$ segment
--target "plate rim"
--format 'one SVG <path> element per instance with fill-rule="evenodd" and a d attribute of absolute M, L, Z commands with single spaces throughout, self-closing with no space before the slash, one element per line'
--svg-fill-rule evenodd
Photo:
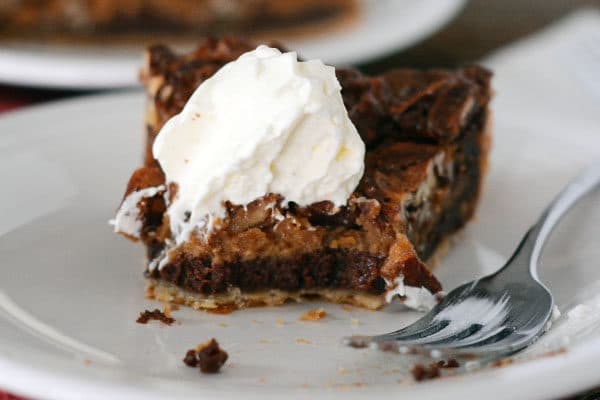
<path fill-rule="evenodd" d="M 559 354 L 546 356 L 499 368 L 491 368 L 454 377 L 414 384 L 406 387 L 398 386 L 397 394 L 405 396 L 426 396 L 430 399 L 447 399 L 476 393 L 483 394 L 489 383 L 499 380 L 517 382 L 525 380 L 542 382 L 537 385 L 525 385 L 518 388 L 520 398 L 541 399 L 575 394 L 562 379 L 545 380 L 549 375 L 563 376 L 565 359 L 571 358 L 571 364 L 578 364 L 578 390 L 584 391 L 598 385 L 598 378 L 594 368 L 597 364 L 595 358 L 600 356 L 600 339 L 597 338 Z M 0 386 L 4 389 L 23 396 L 28 396 L 32 398 L 65 400 L 82 398 L 77 393 L 86 393 L 86 398 L 92 400 L 103 400 L 107 397 L 137 400 L 163 400 L 166 394 L 146 387 L 140 387 L 148 378 L 138 375 L 142 380 L 135 381 L 135 385 L 129 385 L 119 382 L 98 380 L 91 374 L 75 377 L 63 371 L 51 371 L 0 358 L 0 370 L 9 372 L 0 375 Z M 368 388 L 363 391 L 347 391 L 329 392 L 321 387 L 309 388 L 302 392 L 294 391 L 293 397 L 299 399 L 314 399 L 317 394 L 328 394 L 330 398 L 361 399 L 367 393 L 372 396 L 382 396 L 390 393 L 390 384 L 380 387 Z M 175 400 L 184 400 L 197 398 L 208 399 L 216 398 L 225 399 L 235 399 L 243 392 L 239 391 L 224 393 L 222 389 L 213 389 L 194 385 L 193 391 L 186 394 L 169 396 Z M 251 387 L 244 389 L 244 399 L 257 400 L 280 395 L 282 393 L 269 393 Z M 513 399 L 514 393 L 487 392 L 487 399 Z M 94 367 L 79 367 L 85 371 L 94 372 Z M 573 375 L 568 375 L 569 382 L 573 383 Z M 469 388 L 465 390 L 464 383 L 469 383 Z"/>

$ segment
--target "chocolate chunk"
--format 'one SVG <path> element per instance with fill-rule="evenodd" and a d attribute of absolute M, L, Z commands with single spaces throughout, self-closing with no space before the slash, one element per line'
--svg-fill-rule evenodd
<path fill-rule="evenodd" d="M 202 373 L 218 373 L 228 358 L 228 354 L 220 348 L 218 343 L 214 338 L 204 344 L 198 345 L 196 349 L 191 349 L 187 351 L 183 361 L 188 367 L 198 367 Z"/>
<path fill-rule="evenodd" d="M 142 324 L 147 324 L 151 320 L 156 320 L 161 322 L 167 325 L 171 325 L 175 320 L 175 319 L 166 315 L 158 309 L 152 311 L 146 310 L 140 314 L 136 322 Z"/>
<path fill-rule="evenodd" d="M 228 354 L 220 348 L 218 342 L 214 339 L 210 339 L 212 340 L 200 348 L 197 354 L 198 359 L 201 372 L 206 373 L 215 373 L 219 372 L 221 368 L 224 364 L 228 358 Z"/>
<path fill-rule="evenodd" d="M 448 360 L 440 360 L 437 364 L 438 367 L 441 368 L 457 368 L 460 366 L 457 360 L 455 359 L 450 359 Z"/>
<path fill-rule="evenodd" d="M 196 351 L 197 350 L 191 349 L 187 351 L 183 361 L 187 366 L 192 367 L 197 367 L 198 365 L 198 361 Z"/>
<path fill-rule="evenodd" d="M 427 367 L 420 364 L 416 364 L 411 371 L 413 377 L 416 381 L 420 381 L 434 379 L 440 377 L 440 372 L 438 367 L 435 363 Z"/>

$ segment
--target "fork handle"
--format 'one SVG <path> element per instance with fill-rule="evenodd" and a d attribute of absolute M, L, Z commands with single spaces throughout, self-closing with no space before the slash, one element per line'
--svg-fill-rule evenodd
<path fill-rule="evenodd" d="M 585 196 L 600 186 L 600 159 L 589 166 L 577 177 L 573 180 L 559 193 L 545 210 L 535 224 L 528 231 L 512 258 L 518 257 L 521 255 L 525 255 L 529 257 L 528 263 L 529 271 L 534 278 L 538 281 L 537 269 L 538 261 L 544 246 L 553 229 L 570 208 Z"/>

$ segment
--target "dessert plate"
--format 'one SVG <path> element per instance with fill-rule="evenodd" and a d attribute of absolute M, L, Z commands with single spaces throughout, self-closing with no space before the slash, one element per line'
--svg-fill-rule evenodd
<path fill-rule="evenodd" d="M 395 305 L 378 312 L 318 303 L 291 304 L 283 307 L 249 309 L 226 315 L 215 315 L 183 308 L 173 313 L 177 321 L 173 326 L 136 324 L 135 319 L 141 311 L 163 306 L 144 298 L 142 249 L 113 234 L 108 222 L 118 204 L 130 172 L 141 162 L 143 93 L 137 91 L 63 101 L 0 117 L 0 210 L 0 387 L 37 399 L 164 399 L 233 398 L 260 399 L 271 397 L 354 399 L 378 396 L 437 399 L 481 397 L 496 399 L 558 397 L 600 384 L 596 366 L 600 355 L 600 252 L 595 239 L 600 233 L 600 194 L 594 194 L 569 215 L 552 238 L 542 260 L 541 277 L 554 294 L 562 314 L 547 335 L 508 366 L 468 372 L 459 370 L 455 376 L 414 384 L 408 370 L 419 360 L 413 356 L 352 349 L 340 345 L 340 337 L 355 333 L 383 333 L 413 321 L 420 315 Z M 497 73 L 495 144 L 488 178 L 477 220 L 469 225 L 435 271 L 448 289 L 499 268 L 543 206 L 589 160 L 600 157 L 600 121 L 592 103 L 583 102 L 575 107 L 579 119 L 569 118 L 569 114 L 549 115 L 533 90 L 523 90 L 527 84 L 510 85 L 514 77 Z M 181 363 L 186 350 L 211 337 L 216 337 L 231 357 L 220 375 L 207 376 Z M 307 310 L 323 306 L 329 315 L 319 322 L 303 322 L 298 319 Z"/>
<path fill-rule="evenodd" d="M 299 53 L 308 58 L 318 58 L 335 65 L 358 63 L 410 46 L 438 29 L 452 18 L 463 6 L 464 0 L 361 0 L 361 13 L 357 20 L 345 28 L 294 40 L 285 40 L 290 48 L 297 49 Z M 144 46 L 120 45 L 83 45 L 37 44 L 2 41 L 0 45 L 0 81 L 17 85 L 52 88 L 91 89 L 129 87 L 138 85 L 138 73 Z"/>

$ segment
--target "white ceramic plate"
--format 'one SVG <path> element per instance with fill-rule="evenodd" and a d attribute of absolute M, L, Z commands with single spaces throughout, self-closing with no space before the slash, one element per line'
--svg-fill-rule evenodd
<path fill-rule="evenodd" d="M 319 58 L 336 65 L 359 63 L 411 45 L 434 32 L 451 19 L 462 7 L 466 0 L 361 0 L 362 12 L 360 19 L 349 28 L 307 39 L 287 42 L 289 46 L 308 58 Z M 142 47 L 111 46 L 39 45 L 0 42 L 0 81 L 17 85 L 52 88 L 88 89 L 129 87 L 138 85 L 138 71 L 141 61 Z"/>
<path fill-rule="evenodd" d="M 600 271 L 597 238 L 600 231 L 599 194 L 586 199 L 561 225 L 545 252 L 540 275 L 553 291 L 563 315 L 550 332 L 513 365 L 414 385 L 407 371 L 417 360 L 411 357 L 345 348 L 338 343 L 342 336 L 354 333 L 379 333 L 401 327 L 420 315 L 392 307 L 378 313 L 323 304 L 329 315 L 322 323 L 299 322 L 299 315 L 321 304 L 298 304 L 275 308 L 250 309 L 227 315 L 215 315 L 183 309 L 173 313 L 178 322 L 171 327 L 135 324 L 138 313 L 161 305 L 143 298 L 143 249 L 112 233 L 107 223 L 118 204 L 129 174 L 141 162 L 143 97 L 141 91 L 73 100 L 37 107 L 0 118 L 0 266 L 0 387 L 38 399 L 218 399 L 311 398 L 351 399 L 384 397 L 442 399 L 465 398 L 510 399 L 555 398 L 600 384 L 596 363 L 600 357 Z M 592 102 L 572 103 L 571 114 L 547 112 L 554 98 L 516 79 L 525 72 L 523 63 L 514 71 L 502 66 L 495 81 L 499 95 L 495 101 L 496 129 L 490 171 L 476 221 L 468 226 L 436 272 L 447 288 L 499 268 L 544 205 L 589 160 L 600 157 L 599 117 Z M 180 362 L 186 350 L 211 337 L 216 337 L 231 356 L 220 375 L 204 376 Z M 567 352 L 552 356 L 543 355 L 567 345 Z"/>

